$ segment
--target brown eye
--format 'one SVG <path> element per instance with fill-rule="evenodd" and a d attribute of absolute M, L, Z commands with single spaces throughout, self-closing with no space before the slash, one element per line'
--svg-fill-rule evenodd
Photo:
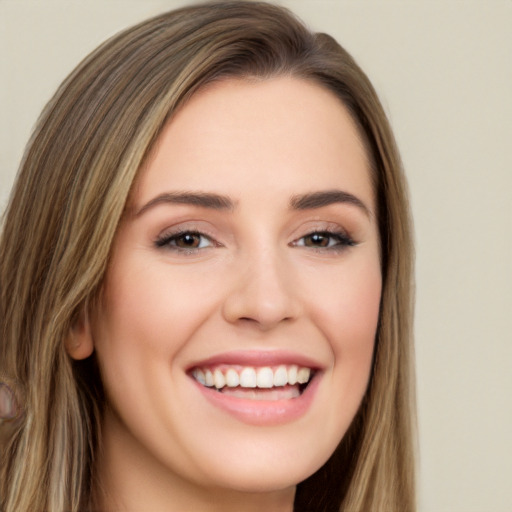
<path fill-rule="evenodd" d="M 174 242 L 175 246 L 181 248 L 187 249 L 194 248 L 199 248 L 201 244 L 201 235 L 194 233 L 185 233 L 175 237 Z"/>
<path fill-rule="evenodd" d="M 304 246 L 309 247 L 328 247 L 332 238 L 332 235 L 325 233 L 313 233 L 304 237 Z"/>
<path fill-rule="evenodd" d="M 353 239 L 349 237 L 346 233 L 340 232 L 317 231 L 308 234 L 295 241 L 293 245 L 312 249 L 341 250 L 347 247 L 356 245 Z"/>
<path fill-rule="evenodd" d="M 166 248 L 177 251 L 191 251 L 204 249 L 214 245 L 214 243 L 211 238 L 201 233 L 192 231 L 186 231 L 173 234 L 165 235 L 155 241 L 156 248 Z"/>

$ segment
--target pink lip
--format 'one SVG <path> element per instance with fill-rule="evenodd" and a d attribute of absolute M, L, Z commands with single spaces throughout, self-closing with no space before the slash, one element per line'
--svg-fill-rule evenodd
<path fill-rule="evenodd" d="M 307 387 L 299 397 L 286 400 L 269 401 L 261 400 L 251 400 L 234 397 L 226 395 L 211 388 L 206 387 L 194 380 L 193 381 L 197 388 L 208 401 L 216 407 L 225 411 L 240 421 L 251 425 L 270 426 L 286 424 L 298 419 L 306 413 L 310 407 L 314 399 L 321 378 L 321 374 L 316 374 Z"/>
<path fill-rule="evenodd" d="M 188 370 L 198 367 L 202 368 L 224 364 L 229 365 L 249 366 L 256 367 L 266 366 L 289 365 L 293 364 L 317 370 L 323 368 L 319 362 L 300 354 L 282 350 L 267 351 L 255 350 L 247 350 L 245 351 L 232 351 L 216 355 L 204 360 L 199 361 L 189 366 Z"/>
<path fill-rule="evenodd" d="M 275 401 L 257 400 L 252 400 L 226 395 L 213 389 L 202 385 L 190 376 L 196 387 L 207 400 L 216 407 L 228 413 L 240 421 L 252 425 L 268 426 L 284 424 L 296 420 L 305 414 L 312 404 L 322 377 L 321 365 L 312 359 L 293 353 L 282 351 L 255 351 L 235 351 L 214 356 L 191 365 L 189 370 L 196 367 L 205 367 L 221 365 L 234 365 L 260 367 L 265 366 L 273 366 L 285 364 L 293 364 L 318 370 L 302 394 L 295 398 Z"/>

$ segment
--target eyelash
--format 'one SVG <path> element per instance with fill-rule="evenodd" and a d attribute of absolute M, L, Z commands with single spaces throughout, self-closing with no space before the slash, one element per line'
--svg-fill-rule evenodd
<path fill-rule="evenodd" d="M 220 244 L 215 243 L 211 237 L 205 234 L 195 230 L 188 230 L 184 230 L 169 234 L 165 234 L 157 238 L 154 245 L 158 248 L 164 248 L 181 253 L 189 254 L 194 253 L 200 250 L 206 249 L 212 246 L 220 246 Z M 186 236 L 193 237 L 197 237 L 201 239 L 200 244 L 205 240 L 206 240 L 211 244 L 206 247 L 179 247 L 176 242 L 181 239 L 183 240 Z"/>
<path fill-rule="evenodd" d="M 195 230 L 183 230 L 177 232 L 160 236 L 155 241 L 155 246 L 158 248 L 166 249 L 187 255 L 212 247 L 218 247 L 222 245 L 213 240 L 210 236 Z M 340 252 L 349 247 L 355 246 L 356 242 L 348 235 L 345 232 L 325 229 L 323 230 L 315 230 L 304 235 L 290 244 L 291 246 L 308 248 L 315 251 L 326 252 Z M 195 241 L 199 238 L 199 247 L 180 247 L 176 244 L 181 238 L 182 242 L 186 236 L 191 237 L 195 237 Z M 328 246 L 307 246 L 305 240 L 314 236 L 328 239 Z M 205 239 L 209 245 L 201 247 Z"/>
<path fill-rule="evenodd" d="M 305 247 L 309 247 L 304 243 L 298 243 L 308 238 L 310 239 L 314 236 L 330 239 L 327 246 L 310 246 L 311 249 L 317 251 L 323 251 L 340 252 L 346 249 L 346 248 L 355 246 L 356 242 L 345 232 L 340 231 L 322 230 L 315 230 L 301 237 L 293 243 L 294 246 Z M 332 240 L 336 243 L 331 244 Z"/>

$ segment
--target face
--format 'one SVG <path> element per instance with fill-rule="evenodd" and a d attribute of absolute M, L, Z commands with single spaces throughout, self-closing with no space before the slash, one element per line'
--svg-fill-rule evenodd
<path fill-rule="evenodd" d="M 101 306 L 90 315 L 91 341 L 96 351 L 110 407 L 105 420 L 105 439 L 116 438 L 109 451 L 136 455 L 139 467 L 154 475 L 161 473 L 189 485 L 245 491 L 273 491 L 292 487 L 323 465 L 343 437 L 360 404 L 369 380 L 381 291 L 381 278 L 376 210 L 367 156 L 353 121 L 338 99 L 320 86 L 290 77 L 261 81 L 224 81 L 197 93 L 169 122 L 136 183 L 126 217 L 120 225 L 106 279 Z"/>

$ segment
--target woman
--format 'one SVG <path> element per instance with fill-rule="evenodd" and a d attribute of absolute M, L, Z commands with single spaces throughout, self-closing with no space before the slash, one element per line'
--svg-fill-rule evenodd
<path fill-rule="evenodd" d="M 0 250 L 1 373 L 21 406 L 16 418 L 4 423 L 0 505 L 2 512 L 45 510 L 375 510 L 414 510 L 411 342 L 411 238 L 405 184 L 391 130 L 371 84 L 349 55 L 328 35 L 311 33 L 286 10 L 264 3 L 222 2 L 181 9 L 149 20 L 109 40 L 81 63 L 62 85 L 44 111 L 27 150 L 4 221 Z"/>

